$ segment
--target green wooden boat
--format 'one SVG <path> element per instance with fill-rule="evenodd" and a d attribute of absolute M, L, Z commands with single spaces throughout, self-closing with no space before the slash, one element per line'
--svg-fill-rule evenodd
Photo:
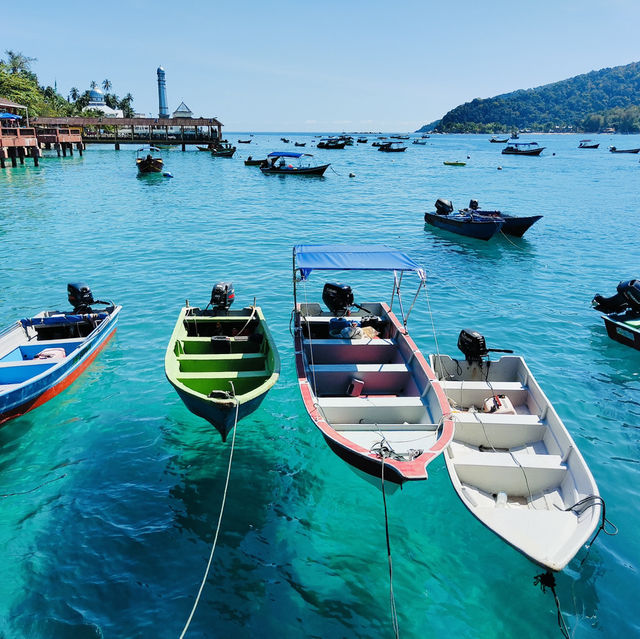
<path fill-rule="evenodd" d="M 256 410 L 269 390 L 278 380 L 280 368 L 279 355 L 260 307 L 254 306 L 235 311 L 192 307 L 187 305 L 181 311 L 166 351 L 165 362 L 165 375 L 190 411 L 210 422 L 220 433 L 224 442 L 236 422 L 236 406 L 238 421 Z"/>

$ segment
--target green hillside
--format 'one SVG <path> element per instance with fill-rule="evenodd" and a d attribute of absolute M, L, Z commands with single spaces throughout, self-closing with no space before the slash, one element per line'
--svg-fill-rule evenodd
<path fill-rule="evenodd" d="M 527 129 L 543 131 L 553 130 L 557 127 L 582 131 L 597 131 L 610 126 L 621 132 L 631 132 L 640 131 L 640 61 L 626 65 L 598 70 L 532 89 L 520 90 L 486 99 L 476 99 L 455 108 L 443 116 L 437 130 L 443 132 L 496 132 Z"/>

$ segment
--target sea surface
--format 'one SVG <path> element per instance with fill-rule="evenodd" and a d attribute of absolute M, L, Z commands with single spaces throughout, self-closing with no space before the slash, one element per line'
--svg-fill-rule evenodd
<path fill-rule="evenodd" d="M 292 305 L 292 246 L 296 243 L 384 243 L 408 252 L 428 272 L 428 298 L 420 296 L 408 325 L 422 351 L 456 354 L 457 335 L 463 327 L 482 331 L 490 347 L 513 349 L 524 357 L 570 431 L 593 473 L 618 536 L 599 536 L 588 555 L 584 549 L 557 578 L 557 592 L 572 638 L 639 637 L 640 549 L 640 352 L 611 341 L 590 302 L 595 293 L 613 294 L 619 280 L 640 277 L 640 166 L 637 155 L 610 154 L 607 146 L 640 147 L 640 136 L 598 136 L 598 150 L 578 150 L 579 135 L 521 136 L 547 147 L 540 158 L 506 156 L 484 136 L 432 136 L 425 146 L 409 144 L 405 154 L 384 154 L 363 143 L 340 150 L 316 150 L 312 135 L 257 134 L 231 160 L 177 147 L 161 152 L 172 178 L 136 175 L 134 146 L 90 146 L 83 156 L 60 158 L 47 151 L 40 164 L 0 171 L 0 327 L 46 308 L 67 308 L 66 283 L 85 280 L 98 298 L 123 304 L 117 334 L 88 370 L 56 399 L 0 428 L 0 638 L 5 639 L 178 638 L 191 611 L 209 556 L 218 519 L 231 448 L 209 424 L 188 412 L 164 376 L 165 349 L 182 304 L 205 305 L 217 280 L 234 282 L 237 308 L 258 300 L 269 322 L 282 359 L 281 377 L 258 411 L 238 424 L 225 512 L 211 569 L 187 638 L 393 638 L 382 493 L 334 456 L 306 415 L 297 387 L 289 324 Z M 402 639 L 560 637 L 553 596 L 532 583 L 541 570 L 481 525 L 466 510 L 452 489 L 442 458 L 429 465 L 429 479 L 387 496 L 395 598 Z M 500 236 L 487 243 L 424 227 L 423 215 L 442 196 L 461 209 L 474 197 L 483 206 L 518 215 L 545 215 L 522 239 Z M 324 178 L 265 176 L 242 161 L 275 150 L 306 151 L 331 165 Z M 303 295 L 318 301 L 325 278 L 352 284 L 357 301 L 390 299 L 392 275 L 313 274 Z M 407 299 L 418 283 L 406 274 L 403 285 Z M 443 160 L 466 160 L 466 167 L 443 166 Z M 232 143 L 248 134 L 225 134 Z M 306 141 L 305 149 L 294 149 L 293 140 Z"/>

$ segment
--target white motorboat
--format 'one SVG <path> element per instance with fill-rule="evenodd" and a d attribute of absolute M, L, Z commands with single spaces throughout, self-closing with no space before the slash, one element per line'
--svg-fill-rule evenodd
<path fill-rule="evenodd" d="M 467 360 L 456 360 L 447 355 L 430 355 L 430 363 L 449 401 L 455 425 L 454 438 L 444 456 L 451 481 L 462 502 L 482 523 L 537 564 L 555 571 L 562 570 L 592 535 L 601 518 L 601 501 L 596 483 L 585 461 L 563 423 L 522 358 L 514 356 L 502 356 L 498 361 L 488 361 L 485 339 L 477 332 L 462 331 L 458 344 Z"/>

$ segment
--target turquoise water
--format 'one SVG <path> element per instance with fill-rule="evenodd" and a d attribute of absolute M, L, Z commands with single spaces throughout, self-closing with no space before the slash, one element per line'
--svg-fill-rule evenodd
<path fill-rule="evenodd" d="M 577 150 L 578 136 L 531 136 L 548 148 L 540 158 L 503 156 L 487 136 L 433 136 L 426 146 L 410 145 L 405 154 L 384 154 L 362 144 L 336 152 L 311 149 L 311 136 L 286 135 L 309 143 L 306 150 L 333 164 L 324 179 L 265 176 L 241 160 L 285 147 L 276 135 L 258 135 L 231 160 L 196 152 L 164 151 L 165 167 L 176 177 L 136 176 L 134 147 L 90 147 L 82 158 L 44 158 L 39 166 L 4 170 L 0 175 L 0 237 L 3 246 L 0 327 L 43 308 L 66 307 L 66 282 L 85 279 L 99 298 L 111 298 L 124 306 L 116 336 L 81 378 L 57 398 L 0 429 L 0 547 L 0 638 L 179 637 L 206 567 L 218 516 L 230 450 L 211 426 L 186 410 L 163 375 L 164 351 L 183 300 L 204 305 L 216 280 L 233 280 L 238 307 L 258 299 L 272 328 L 282 359 L 282 377 L 257 412 L 239 424 L 226 508 L 213 566 L 187 637 L 392 637 L 382 495 L 333 455 L 307 417 L 298 393 L 289 326 L 291 305 L 291 246 L 299 242 L 376 242 L 403 249 L 428 269 L 430 300 L 440 351 L 455 354 L 458 331 L 467 327 L 482 331 L 490 346 L 514 349 L 523 355 L 578 444 L 607 502 L 607 515 L 621 530 L 616 537 L 599 536 L 583 566 L 584 550 L 558 577 L 558 594 L 573 637 L 637 636 L 640 553 L 636 500 L 640 492 L 640 353 L 610 340 L 590 302 L 594 293 L 613 294 L 619 280 L 640 276 L 638 224 L 639 156 L 609 154 L 606 146 L 638 147 L 639 138 L 601 136 L 599 150 Z M 440 458 L 429 466 L 430 480 L 397 492 L 388 500 L 396 598 L 401 637 L 559 637 L 553 599 L 531 584 L 540 570 L 478 523 L 458 501 Z M 461 208 L 474 196 L 486 207 L 510 213 L 545 215 L 522 239 L 499 237 L 486 244 L 424 227 L 423 212 L 442 196 Z M 353 286 L 358 300 L 389 298 L 390 277 L 340 276 Z M 410 331 L 425 353 L 436 349 L 425 297 L 411 314 Z M 310 301 L 320 294 L 324 278 L 312 276 L 307 291 Z M 445 167 L 443 160 L 467 159 L 467 167 Z"/>

